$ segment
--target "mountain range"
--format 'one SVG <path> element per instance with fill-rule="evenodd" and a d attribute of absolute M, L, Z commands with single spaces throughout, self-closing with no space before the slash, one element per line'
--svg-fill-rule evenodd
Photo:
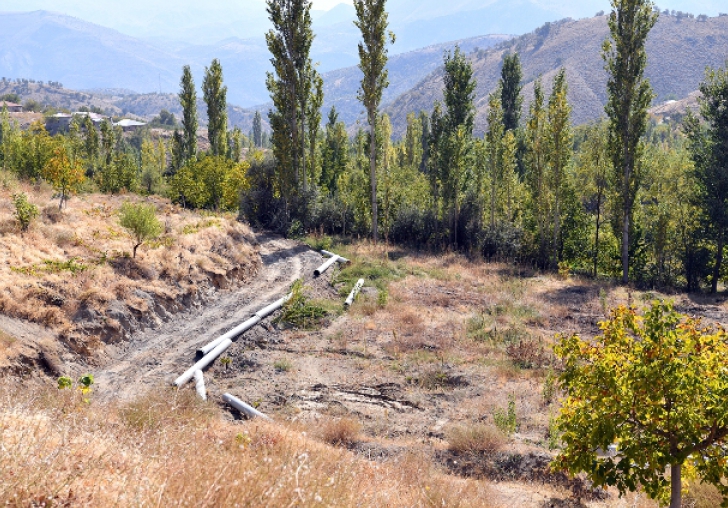
<path fill-rule="evenodd" d="M 546 93 L 550 92 L 552 79 L 561 67 L 565 67 L 569 86 L 568 98 L 573 108 L 572 119 L 577 124 L 588 122 L 603 115 L 607 96 L 606 88 L 607 78 L 601 53 L 603 42 L 609 35 L 606 15 L 574 21 L 569 19 L 544 25 L 533 32 L 510 40 L 490 50 L 478 50 L 469 55 L 477 82 L 476 97 L 476 132 L 480 134 L 486 129 L 488 95 L 496 89 L 504 54 L 519 52 L 524 76 L 524 115 L 533 94 L 534 81 L 541 77 Z M 663 14 L 649 35 L 646 47 L 648 58 L 646 76 L 650 81 L 656 94 L 654 105 L 672 99 L 681 99 L 697 89 L 705 74 L 706 67 L 719 67 L 725 65 L 728 54 L 728 16 L 698 18 Z M 442 100 L 443 70 L 439 68 L 407 92 L 401 95 L 385 108 L 391 117 L 395 133 L 402 133 L 406 125 L 406 114 L 412 111 L 430 111 L 437 100 Z"/>

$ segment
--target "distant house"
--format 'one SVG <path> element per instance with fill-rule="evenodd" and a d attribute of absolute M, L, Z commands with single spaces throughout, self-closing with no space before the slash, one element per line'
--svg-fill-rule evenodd
<path fill-rule="evenodd" d="M 4 101 L 0 104 L 0 109 L 1 111 L 4 107 L 9 113 L 22 113 L 23 111 L 23 106 L 15 103 Z"/>
<path fill-rule="evenodd" d="M 117 126 L 121 127 L 124 132 L 128 132 L 136 130 L 148 124 L 145 123 L 129 119 L 123 119 L 113 124 Z"/>
<path fill-rule="evenodd" d="M 90 118 L 94 125 L 94 126 L 98 128 L 102 122 L 109 118 L 99 114 L 87 112 L 76 112 L 72 113 L 58 113 L 47 118 L 46 121 L 46 128 L 50 134 L 54 134 L 67 131 L 71 122 L 74 118 L 78 118 L 82 126 L 85 121 L 86 117 Z"/>

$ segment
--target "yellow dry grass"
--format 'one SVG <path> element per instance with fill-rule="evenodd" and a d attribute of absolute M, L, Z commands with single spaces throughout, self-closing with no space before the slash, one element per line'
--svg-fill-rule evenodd
<path fill-rule="evenodd" d="M 181 298 L 194 296 L 199 289 L 206 286 L 225 287 L 249 276 L 257 270 L 259 258 L 249 240 L 250 230 L 230 216 L 202 215 L 181 209 L 160 198 L 143 198 L 135 195 L 121 196 L 86 195 L 72 199 L 62 214 L 57 212 L 57 201 L 46 187 L 21 184 L 6 178 L 0 190 L 0 313 L 46 325 L 70 341 L 79 352 L 91 352 L 101 337 L 79 331 L 74 318 L 81 311 L 104 315 L 110 302 L 117 300 L 130 309 L 142 313 L 149 311 L 149 295 L 169 311 L 174 311 Z M 136 259 L 130 259 L 133 244 L 128 234 L 118 223 L 118 210 L 124 201 L 146 201 L 156 206 L 159 218 L 165 228 L 163 235 L 140 248 Z M 21 191 L 29 195 L 29 200 L 44 212 L 22 235 L 13 215 L 12 194 Z M 107 319 L 108 340 L 118 339 L 119 324 Z"/>
<path fill-rule="evenodd" d="M 370 506 L 375 507 L 462 506 L 499 506 L 489 502 L 489 484 L 449 477 L 435 470 L 431 464 L 414 454 L 403 457 L 388 465 L 365 461 L 347 451 L 315 441 L 293 427 L 256 421 L 239 423 L 221 421 L 212 406 L 196 401 L 191 394 L 173 392 L 145 397 L 123 408 L 83 403 L 75 393 L 40 387 L 17 388 L 5 382 L 0 394 L 0 445 L 4 454 L 0 466 L 0 504 L 12 506 L 262 506 Z"/>

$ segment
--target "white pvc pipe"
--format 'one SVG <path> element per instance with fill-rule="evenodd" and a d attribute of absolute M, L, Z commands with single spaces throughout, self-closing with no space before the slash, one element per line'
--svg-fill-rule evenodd
<path fill-rule="evenodd" d="M 197 370 L 194 374 L 195 381 L 196 387 L 196 391 L 199 397 L 204 401 L 208 400 L 207 399 L 206 389 L 203 374 L 201 370 Z"/>
<path fill-rule="evenodd" d="M 288 295 L 255 313 L 255 316 L 259 317 L 261 320 L 265 318 L 282 307 L 294 294 L 290 293 Z"/>
<path fill-rule="evenodd" d="M 328 256 L 333 257 L 338 257 L 338 262 L 343 263 L 349 263 L 350 261 L 349 259 L 339 256 L 338 255 L 331 252 L 325 250 L 321 250 L 321 253 Z"/>
<path fill-rule="evenodd" d="M 271 418 L 258 411 L 254 408 L 245 403 L 233 396 L 229 394 L 223 394 L 223 401 L 230 405 L 250 418 L 254 418 L 258 417 L 272 422 Z"/>
<path fill-rule="evenodd" d="M 314 276 L 318 277 L 319 276 L 325 272 L 334 264 L 339 260 L 339 256 L 335 255 L 332 257 L 322 265 L 315 270 L 314 272 Z"/>
<path fill-rule="evenodd" d="M 258 316 L 254 316 L 249 319 L 237 327 L 229 331 L 208 344 L 198 349 L 197 351 L 204 356 L 211 351 L 226 339 L 232 339 L 256 326 L 262 319 Z"/>
<path fill-rule="evenodd" d="M 349 307 L 353 304 L 354 300 L 358 294 L 361 290 L 365 282 L 364 279 L 359 279 L 359 280 L 354 287 L 345 302 L 345 306 Z"/>
<path fill-rule="evenodd" d="M 190 381 L 195 374 L 195 371 L 202 370 L 210 364 L 223 353 L 232 345 L 232 340 L 226 339 L 214 349 L 200 360 L 192 367 L 174 381 L 174 385 L 180 387 Z"/>

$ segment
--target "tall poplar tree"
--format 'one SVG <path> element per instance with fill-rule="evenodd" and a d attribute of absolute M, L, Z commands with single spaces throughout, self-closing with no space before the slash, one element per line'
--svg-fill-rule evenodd
<path fill-rule="evenodd" d="M 555 77 L 548 106 L 548 143 L 549 151 L 548 158 L 551 189 L 553 197 L 553 241 L 552 264 L 555 268 L 561 259 L 561 231 L 562 209 L 567 182 L 567 176 L 566 171 L 573 154 L 573 143 L 570 114 L 571 108 L 567 100 L 568 84 L 567 86 L 565 69 L 563 67 Z"/>
<path fill-rule="evenodd" d="M 186 162 L 197 157 L 197 133 L 198 127 L 197 98 L 194 80 L 189 65 L 183 66 L 183 73 L 180 83 L 180 91 L 178 95 L 182 111 L 182 129 L 181 138 L 178 138 L 179 146 L 177 150 L 180 158 L 179 162 L 181 166 Z"/>
<path fill-rule="evenodd" d="M 267 46 L 271 53 L 274 72 L 267 75 L 267 85 L 275 109 L 269 112 L 270 125 L 273 131 L 273 151 L 277 161 L 277 189 L 286 197 L 290 197 L 301 188 L 305 189 L 307 179 L 306 172 L 306 152 L 309 144 L 306 135 L 306 126 L 311 127 L 312 121 L 310 117 L 320 113 L 311 103 L 313 99 L 318 99 L 316 84 L 319 78 L 311 60 L 310 51 L 314 36 L 312 29 L 311 9 L 312 5 L 311 0 L 266 0 L 268 14 L 273 27 L 266 35 Z"/>
<path fill-rule="evenodd" d="M 711 289 L 713 293 L 717 292 L 722 269 L 724 252 L 728 231 L 728 69 L 711 70 L 706 71 L 706 80 L 699 86 L 703 97 L 701 101 L 701 115 L 706 123 L 705 129 L 700 125 L 695 117 L 691 115 L 686 123 L 690 142 L 690 150 L 695 166 L 695 178 L 697 185 L 697 205 L 703 212 L 706 232 L 716 247 Z"/>
<path fill-rule="evenodd" d="M 535 80 L 534 89 L 534 98 L 530 105 L 529 117 L 525 128 L 526 152 L 526 180 L 530 188 L 532 217 L 537 226 L 537 238 L 538 248 L 537 259 L 540 265 L 546 267 L 548 255 L 548 235 L 549 197 L 547 181 L 547 172 L 548 140 L 547 136 L 548 122 L 547 113 L 541 79 Z"/>
<path fill-rule="evenodd" d="M 503 122 L 506 131 L 515 131 L 519 125 L 523 100 L 521 94 L 522 86 L 521 82 L 522 78 L 522 70 L 518 53 L 506 54 L 503 59 L 500 82 L 501 92 L 501 102 L 503 110 Z"/>
<path fill-rule="evenodd" d="M 205 67 L 205 76 L 203 82 L 203 97 L 207 106 L 208 124 L 208 137 L 210 144 L 210 153 L 215 156 L 224 156 L 228 154 L 227 114 L 227 105 L 226 101 L 227 87 L 223 85 L 223 78 L 222 67 L 218 59 L 213 59 L 210 67 Z"/>
<path fill-rule="evenodd" d="M 388 22 L 388 15 L 385 9 L 387 0 L 354 0 L 357 19 L 354 23 L 361 32 L 363 41 L 359 43 L 358 48 L 360 60 L 359 67 L 363 74 L 358 97 L 366 109 L 369 127 L 370 145 L 369 149 L 372 220 L 372 237 L 376 243 L 378 238 L 377 173 L 376 175 L 377 160 L 376 129 L 379 106 L 381 102 L 383 92 L 389 85 L 387 66 L 388 56 L 387 44 L 388 40 L 394 43 L 395 38 L 393 33 L 387 34 Z"/>
<path fill-rule="evenodd" d="M 649 0 L 612 0 L 612 10 L 608 21 L 611 37 L 603 44 L 603 56 L 609 76 L 607 85 L 608 101 L 605 110 L 609 119 L 609 146 L 616 182 L 619 182 L 619 206 L 621 213 L 622 258 L 623 284 L 629 283 L 630 247 L 630 235 L 632 227 L 633 207 L 640 184 L 640 172 L 639 161 L 642 148 L 641 140 L 647 128 L 647 110 L 653 98 L 651 86 L 644 76 L 647 60 L 645 46 L 648 34 L 656 22 L 659 14 L 654 9 L 654 4 Z"/>
<path fill-rule="evenodd" d="M 253 143 L 256 148 L 260 148 L 262 145 L 262 118 L 260 112 L 256 110 L 253 120 L 253 126 L 252 131 Z"/>

